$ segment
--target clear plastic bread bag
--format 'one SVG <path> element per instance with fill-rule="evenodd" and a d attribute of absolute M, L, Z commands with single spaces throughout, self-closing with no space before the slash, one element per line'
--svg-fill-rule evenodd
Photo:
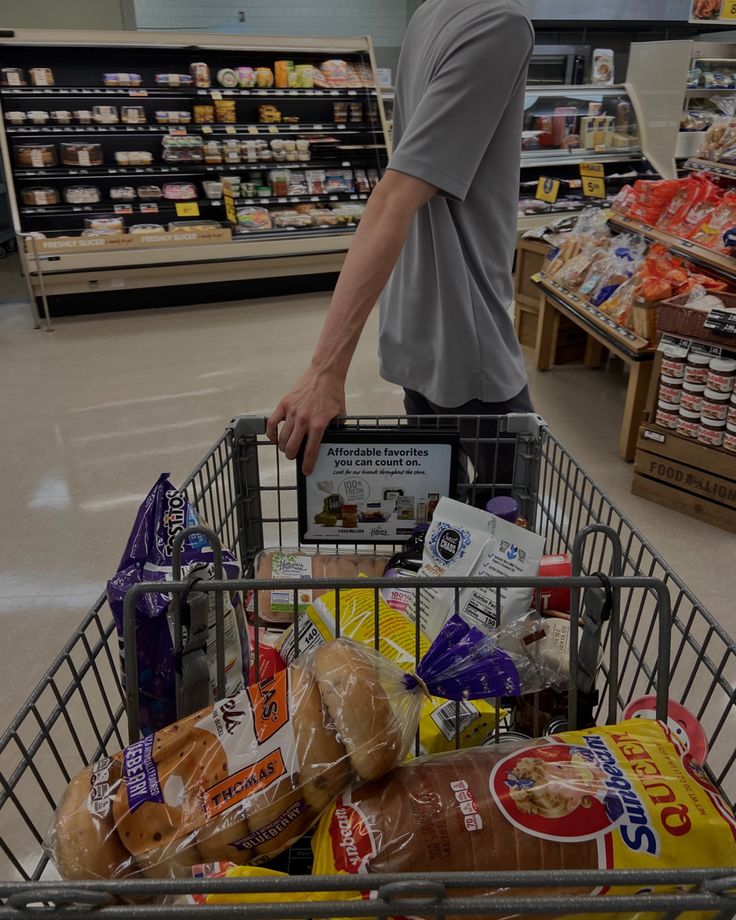
<path fill-rule="evenodd" d="M 716 104 L 723 113 L 723 117 L 716 118 L 707 131 L 704 144 L 698 154 L 699 158 L 717 162 L 727 162 L 736 160 L 736 95 L 714 99 Z"/>
<path fill-rule="evenodd" d="M 257 866 L 281 853 L 310 829 L 327 806 L 356 780 L 378 780 L 405 759 L 415 738 L 425 697 L 437 696 L 454 701 L 514 696 L 566 681 L 566 674 L 527 653 L 524 638 L 539 627 L 532 622 L 514 623 L 490 637 L 455 615 L 447 622 L 414 673 L 407 673 L 372 649 L 343 638 L 324 643 L 296 659 L 287 670 L 149 736 L 77 774 L 66 789 L 44 843 L 63 879 L 124 878 L 136 875 L 163 878 L 189 875 L 191 866 L 213 861 Z"/>

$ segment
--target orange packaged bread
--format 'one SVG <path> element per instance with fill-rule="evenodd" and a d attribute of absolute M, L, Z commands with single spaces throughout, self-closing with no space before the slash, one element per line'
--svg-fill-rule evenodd
<path fill-rule="evenodd" d="M 669 730 L 661 723 L 636 719 L 619 725 L 568 733 L 537 740 L 442 754 L 406 762 L 384 778 L 352 789 L 325 812 L 313 837 L 314 875 L 412 872 L 497 871 L 727 867 L 736 864 L 736 823 L 732 812 L 700 766 L 674 742 Z M 572 890 L 561 881 L 558 888 L 545 888 L 547 896 Z M 621 889 L 597 889 L 596 894 L 622 893 Z M 469 896 L 494 893 L 475 889 L 464 893 Z"/>

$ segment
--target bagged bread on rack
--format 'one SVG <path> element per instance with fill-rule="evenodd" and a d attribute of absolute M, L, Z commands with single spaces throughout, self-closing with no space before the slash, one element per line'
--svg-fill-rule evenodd
<path fill-rule="evenodd" d="M 332 640 L 299 657 L 287 670 L 130 745 L 120 753 L 77 774 L 70 783 L 46 837 L 45 848 L 64 878 L 122 878 L 137 874 L 155 878 L 186 875 L 194 864 L 221 861 L 257 866 L 279 854 L 309 830 L 324 809 L 355 780 L 378 780 L 404 760 L 416 734 L 425 697 L 432 695 L 454 700 L 482 699 L 540 689 L 556 676 L 524 651 L 507 651 L 456 616 L 447 624 L 413 673 L 407 673 L 377 652 L 346 639 Z"/>
<path fill-rule="evenodd" d="M 699 158 L 716 162 L 736 162 L 736 95 L 718 98 L 717 96 L 714 101 L 723 114 L 722 117 L 716 118 L 708 129 L 703 146 L 698 154 Z"/>
<path fill-rule="evenodd" d="M 136 606 L 136 650 L 138 669 L 140 724 L 145 735 L 172 723 L 177 718 L 175 666 L 176 658 L 173 642 L 173 624 L 169 608 L 171 597 L 164 584 L 173 579 L 172 556 L 174 538 L 183 530 L 203 523 L 184 492 L 176 489 L 165 472 L 159 478 L 138 509 L 135 521 L 116 573 L 107 584 L 107 595 L 122 646 L 125 595 L 132 586 L 145 582 L 162 582 L 162 591 L 158 594 L 146 594 L 138 598 Z M 238 594 L 226 594 L 223 599 L 224 607 L 226 696 L 238 693 L 247 685 L 249 669 L 248 638 L 241 600 Z M 186 578 L 196 573 L 199 578 L 211 580 L 215 577 L 212 549 L 201 535 L 192 535 L 184 542 L 181 555 L 182 577 Z M 213 701 L 216 682 L 215 597 L 212 593 L 209 597 L 207 653 Z M 225 577 L 238 578 L 241 566 L 227 549 L 223 549 L 223 565 Z"/>
<path fill-rule="evenodd" d="M 314 875 L 396 873 L 503 872 L 537 870 L 708 868 L 733 866 L 736 862 L 736 824 L 733 813 L 701 767 L 675 743 L 667 727 L 657 722 L 637 719 L 618 725 L 422 758 L 403 764 L 386 777 L 351 789 L 325 812 L 313 837 Z M 526 889 L 524 893 L 550 896 L 581 891 L 573 878 L 555 888 Z M 495 890 L 453 890 L 452 897 L 491 896 Z M 595 889 L 597 894 L 623 894 L 625 889 Z"/>

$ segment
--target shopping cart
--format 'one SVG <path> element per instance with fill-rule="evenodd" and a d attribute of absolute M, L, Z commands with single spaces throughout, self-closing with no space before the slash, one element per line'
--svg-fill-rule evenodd
<path fill-rule="evenodd" d="M 560 872 L 379 876 L 208 881 L 60 882 L 42 850 L 43 836 L 68 779 L 81 767 L 124 746 L 135 727 L 134 656 L 128 659 L 128 696 L 120 679 L 118 638 L 104 596 L 93 607 L 0 741 L 0 879 L 0 917 L 36 917 L 40 903 L 63 911 L 65 917 L 88 917 L 96 906 L 107 916 L 214 915 L 261 918 L 430 916 L 553 915 L 654 911 L 671 918 L 691 910 L 712 911 L 719 917 L 736 916 L 736 869 L 614 873 L 577 872 L 566 875 L 564 886 L 581 888 L 577 897 L 528 895 L 529 888 L 560 888 Z M 508 470 L 504 480 L 460 486 L 460 497 L 477 498 L 477 494 L 514 493 L 532 527 L 546 538 L 547 553 L 575 552 L 575 578 L 555 583 L 572 587 L 573 617 L 604 586 L 612 592 L 611 619 L 601 634 L 604 654 L 594 715 L 600 723 L 618 719 L 629 702 L 653 692 L 680 701 L 701 721 L 710 742 L 710 776 L 732 802 L 736 795 L 736 705 L 736 644 L 537 417 L 525 415 L 494 420 L 445 418 L 359 417 L 347 419 L 345 424 L 365 430 L 414 425 L 458 428 L 464 454 L 474 467 L 481 451 L 493 456 L 493 471 Z M 189 497 L 216 535 L 240 560 L 245 578 L 252 576 L 255 557 L 264 546 L 298 546 L 296 471 L 264 436 L 265 420 L 241 416 L 235 419 L 184 484 Z M 370 901 L 222 905 L 191 908 L 114 904 L 122 886 L 130 897 L 193 892 L 263 893 L 373 891 Z M 205 591 L 267 589 L 275 583 L 212 581 L 198 584 Z M 626 885 L 634 893 L 618 899 L 590 897 L 587 893 L 602 885 Z M 452 892 L 471 889 L 502 890 L 497 898 L 467 899 Z M 168 584 L 176 611 L 187 582 Z M 650 894 L 652 886 L 665 884 L 680 889 L 670 894 Z M 550 588 L 552 582 L 530 579 L 518 583 Z M 570 713 L 574 725 L 578 699 L 572 691 Z M 277 587 L 296 590 L 305 583 L 279 582 Z M 160 585 L 142 585 L 136 592 L 160 590 Z M 360 585 L 378 590 L 378 582 L 361 580 Z M 333 586 L 349 590 L 356 581 Z M 357 554 L 360 546 L 341 548 Z"/>

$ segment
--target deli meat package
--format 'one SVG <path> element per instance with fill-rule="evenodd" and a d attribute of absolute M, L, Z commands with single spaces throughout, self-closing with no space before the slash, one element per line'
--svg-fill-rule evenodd
<path fill-rule="evenodd" d="M 380 780 L 354 787 L 325 812 L 313 837 L 314 875 L 371 873 L 596 869 L 653 869 L 733 866 L 736 862 L 736 823 L 732 812 L 700 766 L 676 744 L 668 729 L 659 722 L 636 719 L 618 725 L 566 733 L 537 740 L 435 755 L 407 762 Z M 563 885 L 537 892 L 550 895 L 576 891 Z M 471 896 L 492 894 L 475 889 L 464 893 Z M 622 893 L 620 889 L 603 889 L 597 894 Z"/>

